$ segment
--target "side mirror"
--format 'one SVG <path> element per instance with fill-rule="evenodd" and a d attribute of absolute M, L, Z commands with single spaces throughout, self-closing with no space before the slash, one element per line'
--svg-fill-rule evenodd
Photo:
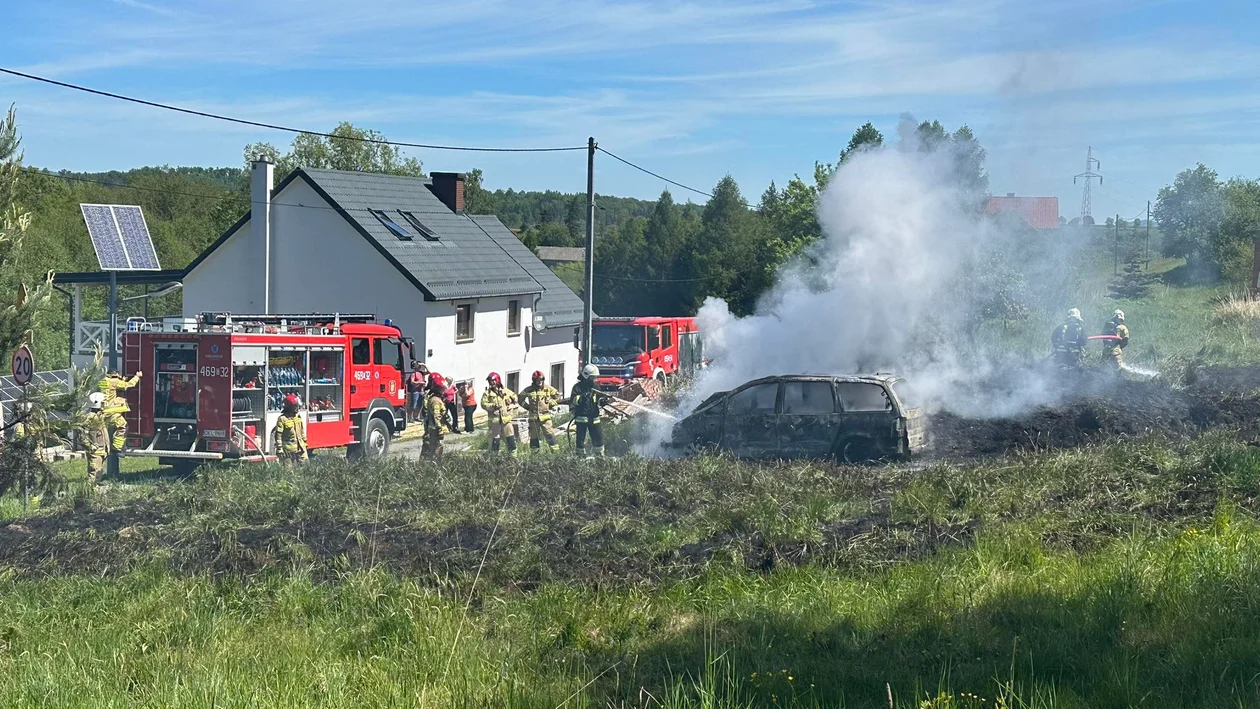
<path fill-rule="evenodd" d="M 573 343 L 575 349 L 581 349 L 581 328 L 577 326 L 574 330 L 574 336 Z"/>

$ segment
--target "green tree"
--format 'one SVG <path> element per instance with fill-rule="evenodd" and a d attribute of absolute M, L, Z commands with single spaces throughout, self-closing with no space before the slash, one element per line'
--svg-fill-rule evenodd
<path fill-rule="evenodd" d="M 952 151 L 955 172 L 963 190 L 975 197 L 987 194 L 989 186 L 988 176 L 984 166 L 986 152 L 967 125 L 963 125 L 951 135 L 949 146 Z"/>
<path fill-rule="evenodd" d="M 484 175 L 481 169 L 475 168 L 465 175 L 465 212 L 469 214 L 495 214 L 496 202 L 494 194 L 484 189 L 483 184 Z"/>
<path fill-rule="evenodd" d="M 564 217 L 564 225 L 568 232 L 570 244 L 576 245 L 585 243 L 586 225 L 586 199 L 584 195 L 575 194 L 568 200 Z"/>
<path fill-rule="evenodd" d="M 848 144 L 841 152 L 839 158 L 839 163 L 843 164 L 848 159 L 861 150 L 877 148 L 883 146 L 883 134 L 876 129 L 872 123 L 868 121 L 855 131 Z"/>
<path fill-rule="evenodd" d="M 419 177 L 424 175 L 421 162 L 414 158 L 404 156 L 401 148 L 382 142 L 386 139 L 379 132 L 357 128 L 348 122 L 342 122 L 330 132 L 330 137 L 304 133 L 294 138 L 288 153 L 283 154 L 271 143 L 256 143 L 246 146 L 244 153 L 246 170 L 259 155 L 266 155 L 276 164 L 277 180 L 282 179 L 298 167 L 370 172 Z"/>
<path fill-rule="evenodd" d="M 1232 282 L 1244 282 L 1250 279 L 1254 244 L 1260 237 L 1260 180 L 1235 178 L 1228 181 L 1224 188 L 1224 212 L 1217 239 L 1213 246 L 1213 256 L 1223 268 L 1225 277 Z"/>
<path fill-rule="evenodd" d="M 1110 228 L 1116 225 L 1113 217 L 1107 217 L 1105 221 L 1105 227 Z"/>
<path fill-rule="evenodd" d="M 1217 239 L 1225 209 L 1222 186 L 1215 171 L 1200 163 L 1195 168 L 1184 170 L 1176 176 L 1172 185 L 1164 187 L 1159 192 L 1153 214 L 1163 236 L 1162 251 L 1168 257 L 1183 257 L 1196 266 L 1214 265 L 1213 244 Z"/>

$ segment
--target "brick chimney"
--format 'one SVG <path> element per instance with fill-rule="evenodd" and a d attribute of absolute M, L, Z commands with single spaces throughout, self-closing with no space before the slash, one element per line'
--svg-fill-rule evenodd
<path fill-rule="evenodd" d="M 461 173 L 439 172 L 430 173 L 431 183 L 430 188 L 434 195 L 455 213 L 460 214 L 464 213 L 465 181 L 465 175 Z"/>

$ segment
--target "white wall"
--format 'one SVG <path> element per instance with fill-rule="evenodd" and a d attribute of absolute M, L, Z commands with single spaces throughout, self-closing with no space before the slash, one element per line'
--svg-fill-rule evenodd
<path fill-rule="evenodd" d="M 322 206 L 328 204 L 301 179 L 296 179 L 274 198 L 272 221 L 272 313 L 346 312 L 365 313 L 392 319 L 416 344 L 416 355 L 432 369 L 454 380 L 473 379 L 480 394 L 487 373 L 520 371 L 521 388 L 528 385 L 531 372 L 539 369 L 549 376 L 552 363 L 564 362 L 566 389 L 577 377 L 577 350 L 573 348 L 571 326 L 536 333 L 531 329 L 533 295 L 425 303 L 422 293 L 342 218 L 331 210 L 302 208 L 291 205 Z M 251 231 L 247 223 L 184 279 L 184 314 L 190 317 L 205 311 L 261 312 L 261 290 L 256 285 L 258 269 L 249 262 Z M 456 344 L 456 304 L 472 303 L 474 311 L 474 340 Z M 519 300 L 521 334 L 508 336 L 508 301 Z M 258 289 L 257 302 L 250 296 Z"/>
<path fill-rule="evenodd" d="M 573 348 L 571 327 L 538 334 L 531 329 L 533 295 L 517 297 L 487 298 L 429 303 L 426 344 L 433 354 L 425 359 L 431 369 L 456 380 L 473 379 L 479 392 L 489 372 L 498 372 L 506 380 L 508 372 L 519 371 L 521 388 L 527 386 L 533 371 L 540 370 L 549 376 L 552 363 L 565 363 L 565 386 L 571 385 L 576 375 L 577 350 Z M 456 306 L 465 303 L 472 304 L 474 315 L 474 339 L 470 342 L 456 342 Z M 521 335 L 508 336 L 508 302 L 517 299 L 521 305 Z"/>
<path fill-rule="evenodd" d="M 261 313 L 263 309 L 261 284 L 256 283 L 257 268 L 251 268 L 251 251 L 250 247 L 251 224 L 247 220 L 230 238 L 216 249 L 191 272 L 184 277 L 182 292 L 183 312 L 185 317 L 195 317 L 203 312 L 222 311 L 245 313 Z"/>

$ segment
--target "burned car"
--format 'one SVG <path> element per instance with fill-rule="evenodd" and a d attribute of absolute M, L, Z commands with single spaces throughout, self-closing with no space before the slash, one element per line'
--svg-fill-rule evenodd
<path fill-rule="evenodd" d="M 920 451 L 926 443 L 925 420 L 920 410 L 907 408 L 902 399 L 903 379 L 889 375 L 855 376 L 793 375 L 760 378 L 732 390 L 712 395 L 674 427 L 671 446 L 689 451 L 723 451 L 745 459 L 833 458 L 845 462 L 890 458 L 905 459 Z"/>

